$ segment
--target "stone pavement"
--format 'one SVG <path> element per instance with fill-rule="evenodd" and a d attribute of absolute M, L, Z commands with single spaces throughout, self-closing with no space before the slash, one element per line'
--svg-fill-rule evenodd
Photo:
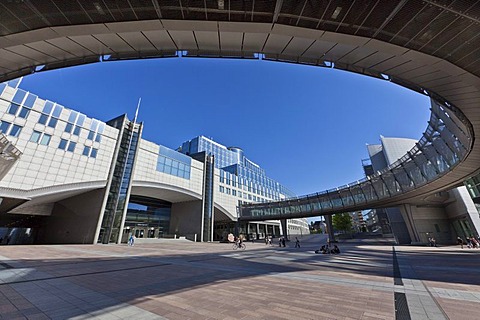
<path fill-rule="evenodd" d="M 123 245 L 90 245 L 0 246 L 0 319 L 410 319 L 480 319 L 480 250 L 451 247 L 434 248 L 406 246 L 394 246 L 359 240 L 340 243 L 341 255 L 325 255 L 312 253 L 326 240 L 322 235 L 302 236 L 300 249 L 295 249 L 293 241 L 284 248 L 257 243 L 247 243 L 246 251 L 233 251 L 231 244 L 170 242 L 138 244 L 134 247 Z"/>

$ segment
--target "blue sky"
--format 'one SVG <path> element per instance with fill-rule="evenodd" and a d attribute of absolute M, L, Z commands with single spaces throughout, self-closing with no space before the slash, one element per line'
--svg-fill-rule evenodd
<path fill-rule="evenodd" d="M 41 96 L 104 122 L 126 112 L 132 120 L 138 100 L 142 98 L 138 120 L 145 123 L 143 138 L 174 149 L 184 141 L 199 135 L 210 137 L 224 145 L 242 147 L 247 157 L 264 168 L 269 176 L 283 184 L 299 195 L 317 192 L 343 185 L 364 178 L 360 160 L 368 157 L 366 144 L 379 143 L 379 135 L 419 139 L 426 127 L 429 115 L 429 98 L 386 81 L 333 69 L 258 60 L 188 58 L 184 57 L 99 63 L 38 73 L 24 78 L 21 87 Z"/>

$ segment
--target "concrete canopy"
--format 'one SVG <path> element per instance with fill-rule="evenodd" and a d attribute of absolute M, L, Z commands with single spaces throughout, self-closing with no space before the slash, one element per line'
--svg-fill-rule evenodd
<path fill-rule="evenodd" d="M 395 0 L 389 1 L 231 1 L 133 1 L 129 0 L 73 1 L 48 0 L 39 2 L 29 1 L 0 2 L 0 82 L 36 72 L 82 64 L 110 60 L 176 56 L 179 51 L 188 56 L 254 58 L 260 56 L 266 59 L 336 68 L 385 79 L 433 96 L 439 97 L 462 112 L 471 125 L 471 146 L 466 158 L 451 171 L 434 181 L 415 189 L 415 195 L 424 195 L 456 186 L 479 171 L 480 147 L 475 137 L 480 130 L 480 64 L 479 51 L 480 26 L 478 16 L 480 8 L 475 2 L 446 0 L 442 1 Z M 401 200 L 413 196 L 410 192 L 396 198 Z"/>

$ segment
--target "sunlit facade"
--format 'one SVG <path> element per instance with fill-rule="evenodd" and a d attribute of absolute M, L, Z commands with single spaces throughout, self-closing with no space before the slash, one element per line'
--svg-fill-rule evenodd
<path fill-rule="evenodd" d="M 5 172 L 0 182 L 0 238 L 9 239 L 9 244 L 37 243 L 125 243 L 131 233 L 141 239 L 176 238 L 183 237 L 195 241 L 222 241 L 230 231 L 250 239 L 261 239 L 268 235 L 279 237 L 282 233 L 279 220 L 248 224 L 237 223 L 239 202 L 262 202 L 289 197 L 291 193 L 277 182 L 267 177 L 263 169 L 243 156 L 243 152 L 237 148 L 221 148 L 222 152 L 212 149 L 221 145 L 202 137 L 198 139 L 201 147 L 192 152 L 183 153 L 153 142 L 142 139 L 143 124 L 122 115 L 106 122 L 91 118 L 79 112 L 21 89 L 21 79 L 0 84 L 0 130 L 2 139 L 16 151 L 15 162 L 3 165 Z M 295 220 L 289 223 L 288 233 L 295 234 L 308 233 L 307 221 Z"/>
<path fill-rule="evenodd" d="M 224 197 L 240 203 L 265 203 L 265 202 L 282 200 L 294 197 L 296 195 L 283 185 L 267 176 L 264 169 L 246 157 L 243 150 L 238 147 L 227 147 L 211 139 L 204 136 L 199 136 L 184 142 L 178 150 L 185 154 L 190 155 L 204 152 L 214 157 L 214 162 L 215 166 L 218 170 L 217 191 Z M 272 221 L 273 225 L 267 226 L 262 223 L 240 223 L 239 227 L 241 232 L 248 235 L 248 238 L 260 239 L 266 236 L 280 236 L 280 226 L 276 223 Z M 287 222 L 288 234 L 309 234 L 309 227 L 306 219 L 289 219 Z"/>

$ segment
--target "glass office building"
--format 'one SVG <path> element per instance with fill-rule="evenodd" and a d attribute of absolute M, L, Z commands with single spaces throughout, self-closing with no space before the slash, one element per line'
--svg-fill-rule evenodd
<path fill-rule="evenodd" d="M 292 192 L 278 182 L 268 177 L 263 169 L 257 164 L 245 157 L 243 150 L 238 147 L 227 147 L 216 142 L 204 136 L 199 136 L 187 141 L 177 150 L 187 155 L 203 152 L 214 156 L 215 160 L 215 167 L 220 170 L 219 182 L 232 186 L 231 191 L 235 191 L 237 196 L 239 191 L 244 202 L 264 202 L 274 200 L 281 200 L 297 196 Z M 222 192 L 227 192 L 225 188 Z"/>

